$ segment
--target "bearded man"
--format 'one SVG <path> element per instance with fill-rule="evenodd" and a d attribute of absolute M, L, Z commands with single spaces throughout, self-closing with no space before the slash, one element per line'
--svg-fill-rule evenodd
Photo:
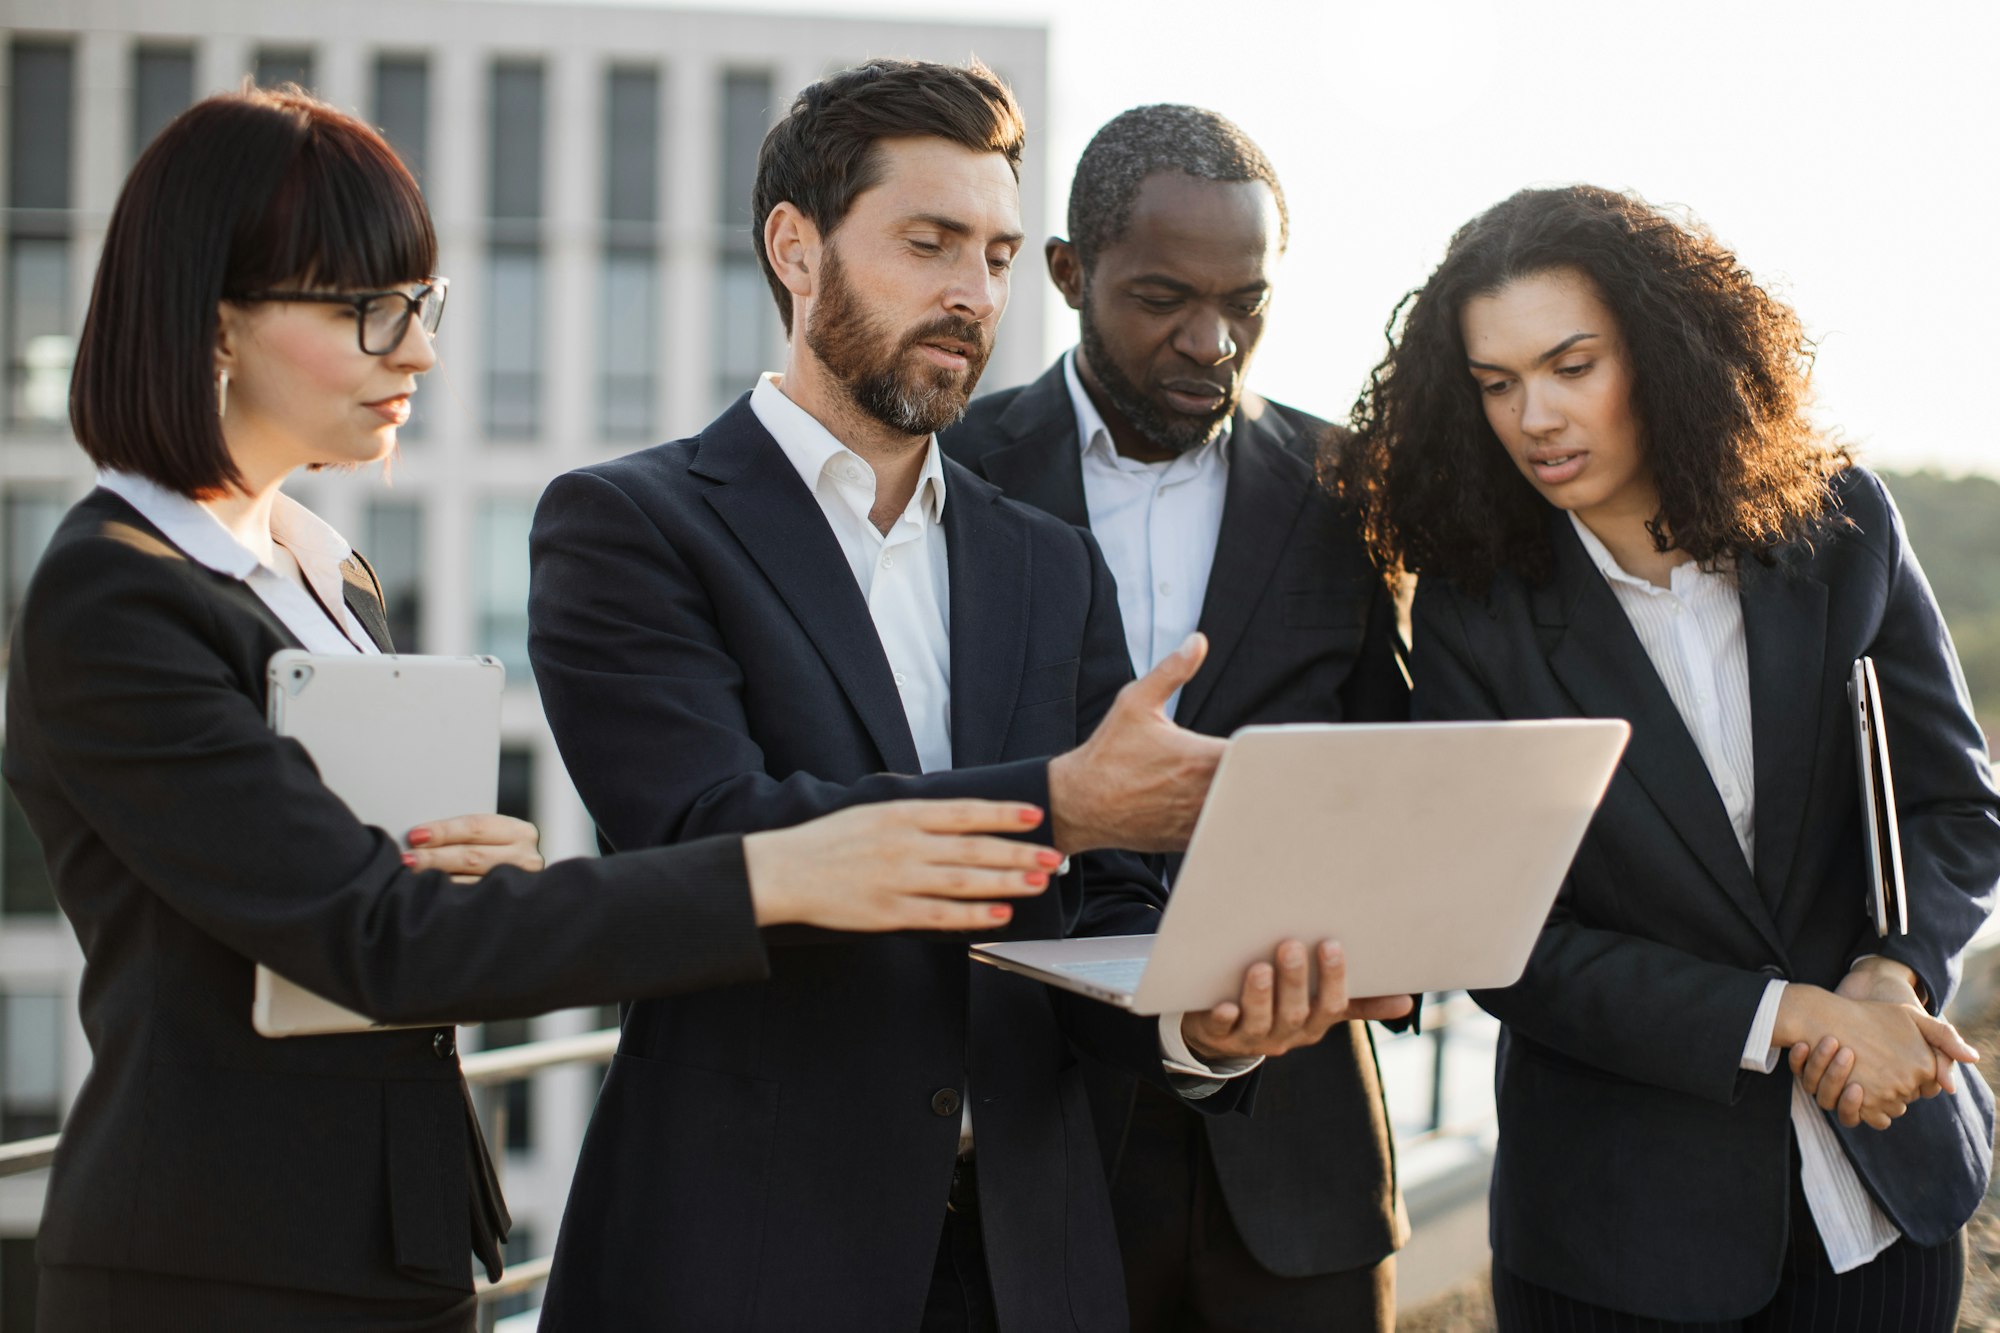
<path fill-rule="evenodd" d="M 540 503 L 532 538 L 531 655 L 552 731 L 607 848 L 652 846 L 720 831 L 768 830 L 859 802 L 948 796 L 1016 800 L 1048 812 L 1022 832 L 1049 845 L 1047 890 L 992 909 L 994 937 L 1146 932 L 1156 920 L 1160 885 L 1130 849 L 1184 846 L 1221 746 L 1167 721 L 1164 702 L 1200 666 L 1200 638 L 1133 684 L 1111 578 L 1089 535 L 1012 501 L 940 455 L 933 433 L 960 416 L 989 353 L 1022 237 L 1017 179 L 1024 130 L 1010 92 L 985 68 L 880 60 L 808 86 L 763 143 L 752 201 L 760 255 L 788 333 L 787 360 L 699 435 L 560 477 Z M 1239 999 L 1204 1013 L 1145 1020 L 969 961 L 963 936 L 767 931 L 765 980 L 631 1007 L 580 1158 L 542 1317 L 546 1330 L 1115 1330 L 1127 1326 L 1116 1241 L 1073 1044 L 1190 1107 L 1229 1110 L 1257 1060 L 1314 1041 L 1352 1013 L 1407 1009 L 1408 997 L 1348 1005 L 1336 951 L 1274 940 L 1274 959 L 1250 967 Z"/>

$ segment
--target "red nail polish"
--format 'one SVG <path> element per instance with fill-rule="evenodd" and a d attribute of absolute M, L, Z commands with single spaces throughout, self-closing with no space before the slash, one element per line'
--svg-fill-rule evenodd
<path fill-rule="evenodd" d="M 414 855 L 409 853 L 404 853 L 401 857 L 402 862 L 405 867 L 415 868 L 416 863 L 416 859 Z"/>
<path fill-rule="evenodd" d="M 992 918 L 998 921 L 1005 921 L 1011 918 L 1013 908 L 1004 904 L 990 905 L 989 913 Z"/>
<path fill-rule="evenodd" d="M 423 846 L 432 840 L 432 832 L 424 827 L 411 831 L 407 839 L 412 846 Z"/>
<path fill-rule="evenodd" d="M 1042 813 L 1039 809 L 1032 807 L 1022 808 L 1018 815 L 1022 824 L 1031 826 L 1039 823 L 1042 817 Z"/>
<path fill-rule="evenodd" d="M 1024 877 L 1027 884 L 1032 887 L 1039 888 L 1046 888 L 1050 878 L 1044 873 L 1038 872 L 1030 872 Z"/>
<path fill-rule="evenodd" d="M 1045 849 L 1038 853 L 1038 862 L 1049 869 L 1054 869 L 1060 866 L 1064 858 L 1060 853 L 1052 849 Z"/>

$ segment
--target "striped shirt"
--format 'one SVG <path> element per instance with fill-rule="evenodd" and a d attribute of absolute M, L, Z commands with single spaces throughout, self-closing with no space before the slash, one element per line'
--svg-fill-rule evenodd
<path fill-rule="evenodd" d="M 1748 664 L 1743 613 L 1733 570 L 1705 571 L 1693 560 L 1675 567 L 1665 589 L 1625 572 L 1594 533 L 1571 513 L 1574 530 L 1627 617 L 1702 756 L 1727 813 L 1746 861 L 1754 865 L 1754 770 Z M 1802 1187 L 1832 1269 L 1842 1274 L 1869 1263 L 1901 1236 L 1869 1197 L 1822 1110 L 1795 1079 L 1792 1086 L 1791 1119 L 1800 1152 Z M 1770 981 L 1750 1024 L 1740 1067 L 1766 1075 L 1777 1068 L 1781 1054 L 1771 1042 L 1785 981 Z"/>

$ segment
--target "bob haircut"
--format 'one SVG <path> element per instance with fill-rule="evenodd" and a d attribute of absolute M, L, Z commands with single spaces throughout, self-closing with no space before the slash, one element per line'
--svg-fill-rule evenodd
<path fill-rule="evenodd" d="M 193 105 L 163 129 L 134 165 L 111 216 L 74 367 L 69 413 L 76 438 L 98 467 L 136 473 L 186 497 L 205 498 L 242 484 L 220 429 L 214 360 L 220 304 L 238 293 L 289 286 L 379 290 L 430 277 L 436 268 L 436 238 L 426 205 L 411 173 L 374 129 L 295 88 L 218 94 Z"/>
<path fill-rule="evenodd" d="M 792 332 L 792 296 L 774 271 L 762 239 L 766 221 L 777 204 L 788 201 L 810 219 L 824 238 L 832 235 L 858 196 L 880 179 L 879 139 L 937 136 L 972 150 L 1004 154 L 1017 182 L 1025 143 L 1025 123 L 1008 86 L 976 58 L 963 66 L 884 58 L 835 73 L 803 89 L 761 144 L 752 200 L 752 232 L 757 253 L 787 333 Z"/>
<path fill-rule="evenodd" d="M 1708 567 L 1739 556 L 1769 561 L 1777 547 L 1812 538 L 1831 520 L 1830 478 L 1851 464 L 1847 452 L 1819 438 L 1806 417 L 1811 349 L 1793 310 L 1771 297 L 1700 223 L 1675 219 L 1635 196 L 1587 186 L 1520 191 L 1463 226 L 1427 283 L 1400 303 L 1388 330 L 1390 349 L 1350 417 L 1354 436 L 1331 466 L 1335 485 L 1360 511 L 1365 538 L 1388 573 L 1440 574 L 1479 592 L 1500 569 L 1538 582 L 1550 573 L 1549 506 L 1516 468 L 1490 427 L 1468 365 L 1459 319 L 1466 301 L 1530 276 L 1564 269 L 1586 276 L 1617 321 L 1634 370 L 1633 403 L 1661 508 L 1647 525 L 1658 550 L 1681 549 Z"/>

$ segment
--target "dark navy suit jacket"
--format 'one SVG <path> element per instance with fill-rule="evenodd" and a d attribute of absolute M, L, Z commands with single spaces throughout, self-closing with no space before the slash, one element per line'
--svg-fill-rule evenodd
<path fill-rule="evenodd" d="M 1404 720 L 1409 692 L 1394 655 L 1395 610 L 1348 514 L 1317 486 L 1313 465 L 1329 425 L 1314 416 L 1250 395 L 1232 422 L 1230 467 L 1219 538 L 1198 625 L 1211 641 L 1208 659 L 1177 700 L 1176 722 L 1218 737 L 1256 723 Z M 1395 1204 L 1393 1152 L 1368 1024 L 1355 1022 L 1335 1030 L 1319 1045 L 1265 1064 L 1252 1117 L 1203 1118 L 1219 1181 L 1240 1235 L 1261 1264 L 1286 1277 L 1331 1272 L 1375 1263 L 1396 1249 L 1405 1235 Z M 940 441 L 948 454 L 1020 499 L 1081 527 L 1089 524 L 1075 417 L 1060 360 L 1031 385 L 982 397 Z M 1093 1071 L 1092 1098 L 1108 1159 L 1116 1169 L 1133 1107 L 1134 1083 L 1115 1071 Z"/>
<path fill-rule="evenodd" d="M 587 1137 L 560 1238 L 543 1320 L 550 1330 L 915 1328 L 928 1286 L 958 1145 L 961 1094 L 973 1105 L 985 1245 L 1003 1329 L 1123 1329 L 1125 1304 L 1109 1206 L 1072 1039 L 1164 1086 L 1155 1024 L 967 960 L 966 938 L 772 931 L 768 981 L 632 1008 Z M 953 770 L 923 775 L 885 655 L 852 573 L 810 490 L 742 399 L 700 435 L 560 477 L 545 494 L 534 526 L 531 653 L 548 717 L 577 786 L 609 846 L 627 848 L 785 825 L 853 804 L 900 797 L 973 796 L 1047 803 L 1046 758 L 1079 742 L 1129 677 L 1113 585 L 1092 540 L 947 463 L 943 523 L 949 566 Z M 1144 933 L 1158 920 L 1159 883 L 1136 857 L 1087 855 L 1045 895 L 1018 904 L 1010 936 L 1060 937 L 1078 922 L 1087 884 L 1100 932 Z M 1202 1106 L 1220 1112 L 1242 1095 L 1233 1083 Z"/>
<path fill-rule="evenodd" d="M 1552 513 L 1553 577 L 1537 585 L 1503 574 L 1482 597 L 1440 579 L 1421 579 L 1414 617 L 1414 713 L 1421 718 L 1625 717 L 1633 736 L 1519 984 L 1476 997 L 1506 1024 L 1498 1077 L 1500 1144 L 1492 1190 L 1492 1237 L 1497 1261 L 1528 1280 L 1590 1303 L 1680 1322 L 1739 1318 L 1771 1299 L 1787 1247 L 1790 1073 L 1748 1074 L 1738 1067 L 1754 1010 L 1773 976 L 1832 988 L 1860 954 L 1881 953 L 1911 966 L 1938 1008 L 1952 995 L 1963 947 L 1988 914 L 2000 873 L 2000 805 L 1948 634 L 1885 489 L 1858 468 L 1835 481 L 1843 522 L 1814 542 L 1741 567 L 1755 762 L 1755 865 L 1745 860 L 1704 762 L 1630 624 L 1565 517 Z M 1911 1239 L 1934 1244 L 1959 1229 L 1977 1205 L 1991 1161 L 1991 1100 L 1980 1090 L 1916 1103 L 1889 1131 L 1841 1131 L 1866 1186 Z M 1878 940 L 1864 913 L 1864 852 L 1845 686 L 1854 659 L 1873 656 L 1883 692 L 1908 886 L 1911 934 Z"/>

